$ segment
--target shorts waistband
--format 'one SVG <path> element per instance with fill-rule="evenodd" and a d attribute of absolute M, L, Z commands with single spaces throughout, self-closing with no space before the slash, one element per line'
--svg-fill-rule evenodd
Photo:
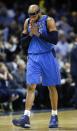
<path fill-rule="evenodd" d="M 50 50 L 45 52 L 35 53 L 28 53 L 28 55 L 39 55 L 49 53 L 54 51 L 55 52 L 54 48 L 53 48 Z"/>

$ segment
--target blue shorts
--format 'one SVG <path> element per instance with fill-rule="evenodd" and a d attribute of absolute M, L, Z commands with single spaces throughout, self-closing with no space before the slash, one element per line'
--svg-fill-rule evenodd
<path fill-rule="evenodd" d="M 37 55 L 30 55 L 28 59 L 27 65 L 26 80 L 27 84 L 38 84 L 42 83 L 43 86 L 53 86 L 60 85 L 61 80 L 59 66 L 57 60 L 55 56 L 53 56 L 52 52 L 49 53 Z"/>

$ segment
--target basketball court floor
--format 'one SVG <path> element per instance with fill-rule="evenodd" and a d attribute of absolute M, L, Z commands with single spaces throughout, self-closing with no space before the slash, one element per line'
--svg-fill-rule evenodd
<path fill-rule="evenodd" d="M 77 131 L 77 110 L 68 110 L 64 111 L 59 111 L 58 116 L 59 114 L 59 128 L 54 129 L 53 127 L 53 129 L 49 129 L 48 127 L 50 116 L 50 112 L 48 111 L 41 112 L 41 111 L 34 113 L 32 111 L 31 118 L 31 127 L 30 129 L 26 129 L 18 127 L 13 126 L 12 123 L 12 119 L 14 118 L 18 118 L 22 115 L 21 114 L 13 115 L 12 114 L 8 115 L 0 115 L 0 131 Z"/>

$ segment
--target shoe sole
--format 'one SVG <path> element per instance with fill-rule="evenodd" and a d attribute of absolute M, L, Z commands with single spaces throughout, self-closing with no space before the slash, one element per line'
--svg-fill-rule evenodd
<path fill-rule="evenodd" d="M 56 126 L 49 126 L 49 128 L 58 128 L 58 125 L 54 125 Z"/>
<path fill-rule="evenodd" d="M 28 124 L 26 124 L 23 126 L 21 125 L 22 128 L 28 128 L 32 127 Z"/>
<path fill-rule="evenodd" d="M 30 128 L 31 127 L 30 124 L 21 125 L 19 124 L 14 123 L 14 121 L 12 121 L 13 125 L 16 126 L 24 128 Z"/>

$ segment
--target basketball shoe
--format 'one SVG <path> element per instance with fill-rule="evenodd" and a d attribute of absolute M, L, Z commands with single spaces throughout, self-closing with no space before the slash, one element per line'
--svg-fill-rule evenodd
<path fill-rule="evenodd" d="M 58 128 L 58 116 L 56 115 L 52 116 L 51 116 L 49 124 L 49 128 Z"/>
<path fill-rule="evenodd" d="M 26 115 L 24 115 L 19 118 L 21 119 L 16 120 L 18 119 L 13 119 L 12 121 L 13 125 L 22 127 L 23 128 L 30 128 L 30 120 L 28 116 Z"/>

